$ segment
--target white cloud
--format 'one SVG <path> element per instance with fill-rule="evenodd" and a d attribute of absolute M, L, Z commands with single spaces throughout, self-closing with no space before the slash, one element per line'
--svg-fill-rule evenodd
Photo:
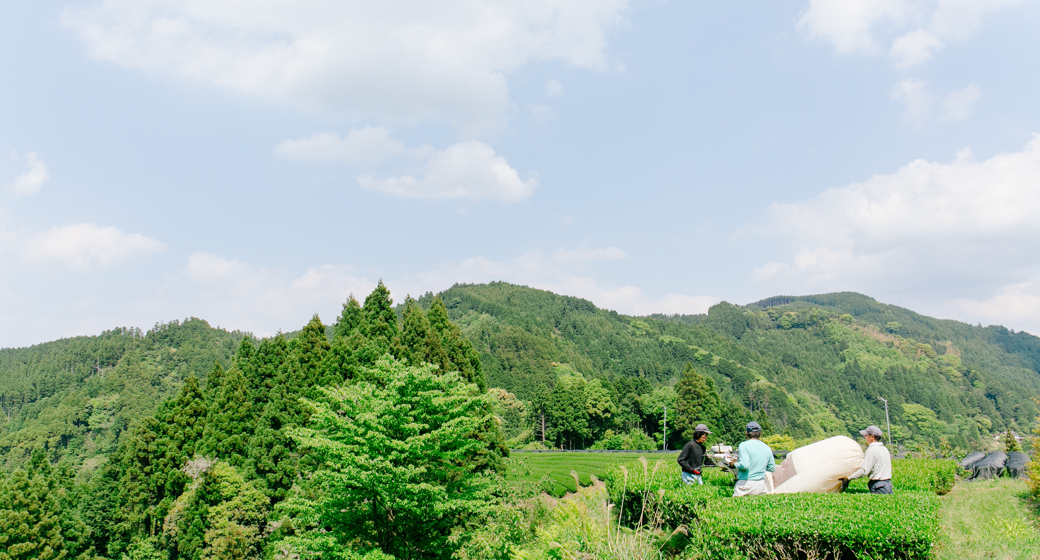
<path fill-rule="evenodd" d="M 889 175 L 877 175 L 864 182 L 827 190 L 811 200 L 790 204 L 773 204 L 768 211 L 768 235 L 785 235 L 797 248 L 789 259 L 764 264 L 754 272 L 757 279 L 791 287 L 819 289 L 865 289 L 871 292 L 910 292 L 917 288 L 929 293 L 950 295 L 987 294 L 1008 285 L 1032 282 L 1040 286 L 1040 272 L 1036 269 L 1035 248 L 1040 242 L 1040 188 L 1040 134 L 1020 152 L 1000 154 L 981 162 L 972 158 L 969 151 L 961 151 L 955 161 L 946 164 L 917 160 Z"/>
<path fill-rule="evenodd" d="M 943 104 L 943 120 L 953 120 L 957 121 L 968 119 L 975 104 L 981 97 L 981 93 L 979 87 L 973 83 L 963 89 L 952 92 L 945 97 Z"/>
<path fill-rule="evenodd" d="M 831 43 L 840 54 L 864 53 L 870 54 L 879 50 L 874 34 L 875 27 L 886 22 L 893 24 L 903 21 L 911 12 L 911 3 L 901 0 L 810 0 L 810 6 L 803 14 L 798 23 L 799 27 L 811 36 L 823 39 Z"/>
<path fill-rule="evenodd" d="M 889 55 L 897 60 L 896 67 L 903 69 L 922 64 L 930 60 L 933 56 L 943 45 L 941 40 L 923 29 L 917 29 L 895 40 Z"/>
<path fill-rule="evenodd" d="M 950 304 L 973 322 L 979 322 L 983 324 L 994 324 L 1031 325 L 1027 328 L 1032 334 L 1040 336 L 1040 302 L 1040 284 L 1032 282 L 1022 282 L 1001 287 L 992 297 L 982 300 L 957 298 Z"/>
<path fill-rule="evenodd" d="M 206 282 L 245 278 L 253 276 L 253 272 L 247 264 L 239 261 L 229 260 L 214 254 L 202 252 L 197 252 L 190 255 L 186 272 L 190 278 L 197 281 Z"/>
<path fill-rule="evenodd" d="M 375 286 L 376 280 L 359 276 L 352 267 L 325 265 L 312 267 L 295 277 L 282 271 L 258 267 L 252 264 L 203 252 L 198 252 L 189 256 L 187 265 L 183 271 L 189 284 L 188 292 L 194 304 L 194 313 L 207 318 L 211 323 L 248 331 L 260 336 L 270 336 L 281 330 L 296 330 L 303 326 L 314 313 L 318 313 L 325 324 L 335 322 L 342 305 L 351 293 L 362 300 Z"/>
<path fill-rule="evenodd" d="M 581 249 L 571 250 L 560 248 L 552 253 L 554 259 L 561 264 L 567 264 L 585 262 L 594 262 L 626 259 L 627 255 L 620 249 L 616 247 L 612 247 L 604 249 Z"/>
<path fill-rule="evenodd" d="M 807 35 L 827 41 L 841 54 L 876 54 L 882 52 L 880 44 L 892 41 L 890 53 L 899 68 L 908 68 L 928 61 L 948 43 L 967 40 L 975 34 L 987 14 L 1021 4 L 1024 0 L 810 0 L 809 6 L 797 24 Z"/>
<path fill-rule="evenodd" d="M 903 117 L 904 121 L 917 124 L 923 123 L 929 116 L 935 101 L 935 96 L 927 87 L 925 81 L 914 79 L 908 79 L 900 82 L 891 90 L 890 95 L 891 99 L 904 102 L 904 112 Z"/>
<path fill-rule="evenodd" d="M 546 95 L 550 97 L 556 97 L 562 95 L 563 91 L 563 87 L 561 83 L 554 79 L 550 79 L 546 84 Z"/>
<path fill-rule="evenodd" d="M 592 263 L 626 258 L 622 249 L 612 247 L 605 249 L 560 249 L 548 254 L 537 251 L 530 251 L 506 260 L 492 260 L 481 257 L 474 257 L 458 262 L 445 263 L 438 268 L 404 279 L 386 282 L 392 291 L 397 286 L 404 286 L 413 294 L 446 289 L 455 283 L 482 283 L 494 281 L 504 281 L 551 291 L 558 294 L 585 298 L 601 308 L 612 309 L 625 314 L 646 315 L 654 313 L 675 314 L 705 313 L 709 306 L 721 300 L 714 296 L 695 296 L 683 294 L 667 294 L 657 297 L 649 296 L 641 287 L 601 282 L 587 267 Z"/>
<path fill-rule="evenodd" d="M 32 262 L 60 262 L 80 270 L 88 270 L 92 268 L 105 266 L 120 261 L 156 253 L 166 249 L 163 243 L 139 234 L 127 234 L 113 227 L 102 227 L 89 223 L 78 224 L 56 227 L 44 233 L 31 237 L 25 241 L 22 247 L 22 259 Z"/>
<path fill-rule="evenodd" d="M 548 122 L 555 118 L 555 114 L 551 107 L 543 104 L 536 104 L 529 107 L 531 115 L 536 121 L 543 122 Z"/>
<path fill-rule="evenodd" d="M 16 178 L 14 182 L 10 184 L 8 188 L 17 195 L 32 195 L 37 193 L 45 182 L 49 180 L 50 176 L 45 163 L 38 153 L 34 152 L 30 152 L 25 157 L 25 161 L 29 168 Z"/>
<path fill-rule="evenodd" d="M 407 150 L 402 142 L 391 139 L 387 131 L 381 127 L 366 127 L 352 130 L 343 138 L 334 133 L 326 133 L 316 134 L 308 138 L 283 141 L 274 148 L 274 153 L 278 156 L 286 159 L 308 161 L 337 161 L 368 166 L 372 166 L 390 158 L 404 154 Z"/>
<path fill-rule="evenodd" d="M 890 98 L 895 101 L 902 101 L 904 104 L 903 121 L 909 123 L 920 126 L 931 119 L 933 112 L 938 104 L 941 108 L 939 118 L 946 121 L 959 121 L 966 120 L 970 115 L 975 105 L 981 98 L 980 88 L 975 84 L 970 84 L 962 89 L 951 92 L 944 95 L 931 90 L 923 80 L 913 79 L 907 79 L 898 83 L 890 92 Z"/>
<path fill-rule="evenodd" d="M 975 34 L 987 14 L 993 12 L 1022 4 L 1024 0 L 938 0 L 934 2 L 935 7 L 930 16 L 930 26 L 937 34 L 955 40 L 963 40 Z"/>
<path fill-rule="evenodd" d="M 499 199 L 505 202 L 516 202 L 529 196 L 538 182 L 534 176 L 525 181 L 521 180 L 517 171 L 510 166 L 505 159 L 497 155 L 490 146 L 482 142 L 469 141 L 453 145 L 441 152 L 437 152 L 426 162 L 423 177 L 408 175 L 383 179 L 374 179 L 370 177 L 359 177 L 359 183 L 364 188 L 404 198 L 449 199 L 467 198 L 472 199 Z"/>
<path fill-rule="evenodd" d="M 605 69 L 607 35 L 622 22 L 629 0 L 564 0 L 549 2 L 516 2 L 509 0 L 447 0 L 434 3 L 412 0 L 370 2 L 239 0 L 107 0 L 92 8 L 66 8 L 61 22 L 80 36 L 93 57 L 160 76 L 206 85 L 352 118 L 375 118 L 391 122 L 413 123 L 430 119 L 445 121 L 470 131 L 501 128 L 511 105 L 504 75 L 532 61 L 559 61 L 579 67 Z"/>

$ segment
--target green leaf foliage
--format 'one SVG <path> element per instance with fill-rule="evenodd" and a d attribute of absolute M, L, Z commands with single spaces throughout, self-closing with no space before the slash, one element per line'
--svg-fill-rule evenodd
<path fill-rule="evenodd" d="M 308 427 L 294 431 L 294 440 L 310 452 L 318 467 L 310 477 L 316 489 L 310 507 L 315 509 L 319 526 L 334 535 L 340 544 L 360 543 L 400 558 L 450 558 L 453 546 L 449 543 L 452 532 L 480 516 L 490 505 L 491 478 L 479 471 L 478 459 L 487 445 L 476 436 L 486 425 L 492 414 L 491 397 L 462 382 L 456 373 L 440 375 L 429 365 L 409 366 L 385 357 L 366 376 L 372 380 L 324 390 L 321 400 L 311 401 L 312 413 Z"/>

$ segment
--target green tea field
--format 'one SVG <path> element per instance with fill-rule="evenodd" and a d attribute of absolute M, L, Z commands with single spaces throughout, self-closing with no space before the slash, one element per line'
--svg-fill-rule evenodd
<path fill-rule="evenodd" d="M 508 478 L 515 481 L 537 483 L 548 494 L 555 497 L 561 497 L 568 492 L 576 492 L 579 486 L 588 486 L 592 484 L 592 478 L 602 479 L 611 466 L 645 457 L 648 461 L 667 460 L 674 461 L 679 452 L 675 451 L 661 453 L 617 452 L 605 453 L 563 451 L 559 452 L 513 452 L 510 457 Z M 676 464 L 676 476 L 678 476 L 678 468 Z"/>

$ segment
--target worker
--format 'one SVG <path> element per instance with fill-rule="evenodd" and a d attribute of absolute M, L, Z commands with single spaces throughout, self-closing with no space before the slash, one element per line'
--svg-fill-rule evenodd
<path fill-rule="evenodd" d="M 705 443 L 708 435 L 712 433 L 705 424 L 698 424 L 694 429 L 693 438 L 685 444 L 677 459 L 678 463 L 681 468 L 681 479 L 684 484 L 696 484 L 703 485 L 702 470 L 706 453 Z"/>
<path fill-rule="evenodd" d="M 737 479 L 734 489 L 734 497 L 765 494 L 770 491 L 765 480 L 767 472 L 774 472 L 776 467 L 775 462 L 771 448 L 761 440 L 761 427 L 757 422 L 751 421 L 746 426 L 746 433 L 747 439 L 738 446 Z"/>
<path fill-rule="evenodd" d="M 862 467 L 849 476 L 849 480 L 868 475 L 868 488 L 871 494 L 893 494 L 891 457 L 889 452 L 882 442 L 882 432 L 877 426 L 871 425 L 859 432 L 865 439 L 867 446 Z"/>

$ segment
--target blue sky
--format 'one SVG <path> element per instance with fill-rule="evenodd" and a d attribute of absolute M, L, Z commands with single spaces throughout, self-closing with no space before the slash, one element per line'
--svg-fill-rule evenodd
<path fill-rule="evenodd" d="M 122 326 L 142 327 L 195 315 L 221 327 L 266 335 L 300 328 L 315 313 L 332 323 L 349 293 L 362 298 L 383 278 L 397 300 L 465 282 L 509 281 L 589 299 L 599 306 L 630 314 L 704 312 L 714 302 L 748 303 L 768 296 L 851 290 L 937 317 L 1040 332 L 1040 74 L 1040 1 L 815 0 L 729 3 L 651 0 L 474 0 L 351 2 L 316 0 L 93 0 L 75 3 L 13 0 L 0 9 L 0 347 L 15 347 Z"/>

